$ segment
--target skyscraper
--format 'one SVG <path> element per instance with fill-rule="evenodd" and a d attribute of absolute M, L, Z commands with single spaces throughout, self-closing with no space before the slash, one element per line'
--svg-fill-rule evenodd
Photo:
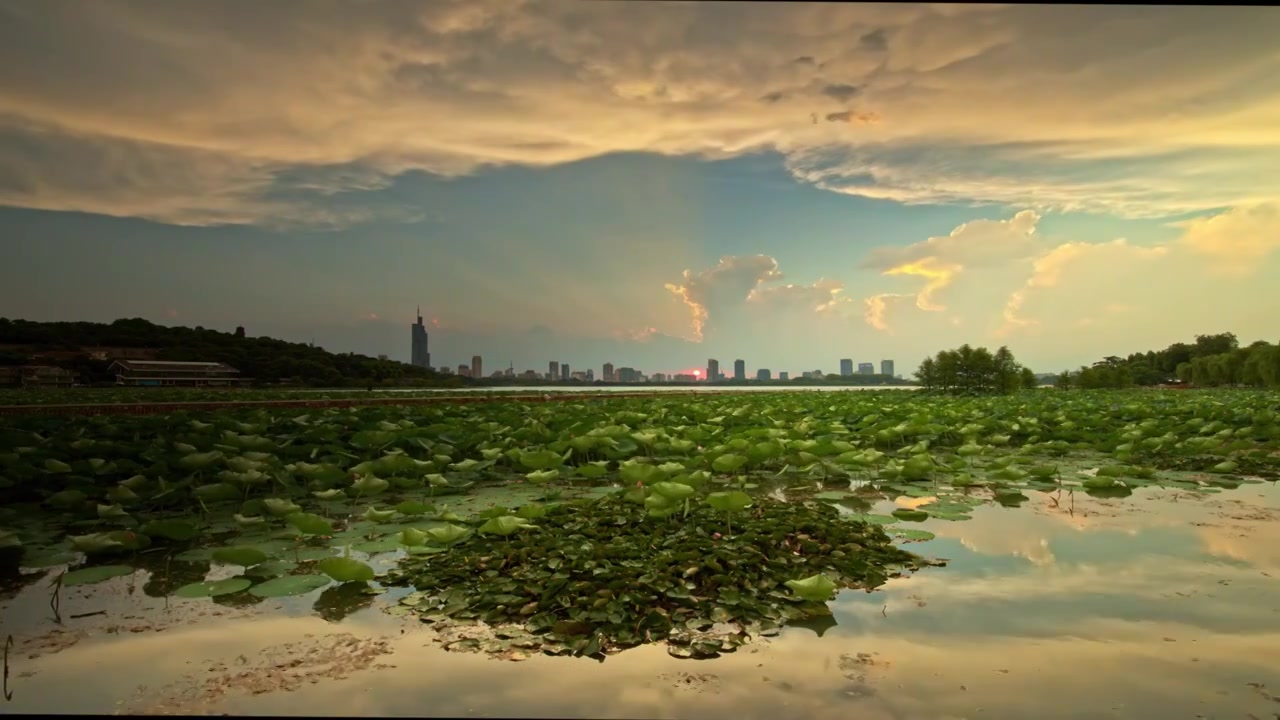
<path fill-rule="evenodd" d="M 471 362 L 471 366 L 472 377 L 477 378 L 483 377 L 482 372 L 482 360 L 480 355 L 473 355 Z"/>
<path fill-rule="evenodd" d="M 428 335 L 425 329 L 419 306 L 417 310 L 417 323 L 411 326 L 411 336 L 412 340 L 411 351 L 411 365 L 419 367 L 430 368 L 430 355 L 428 351 Z"/>
<path fill-rule="evenodd" d="M 570 365 L 566 362 L 562 362 L 560 366 L 561 372 L 561 380 L 566 381 L 570 380 L 571 376 Z"/>
<path fill-rule="evenodd" d="M 874 365 L 871 363 L 859 363 L 858 370 L 858 374 L 863 375 L 869 375 L 874 374 Z"/>
<path fill-rule="evenodd" d="M 783 381 L 789 381 L 789 371 L 780 371 L 779 375 L 779 379 Z"/>
<path fill-rule="evenodd" d="M 556 381 L 560 379 L 559 366 L 559 361 L 549 361 L 549 370 L 547 380 L 552 381 Z"/>
<path fill-rule="evenodd" d="M 603 365 L 602 380 L 605 382 L 615 382 L 614 373 L 614 367 L 612 363 L 606 363 Z"/>
<path fill-rule="evenodd" d="M 840 359 L 840 374 L 843 376 L 852 376 L 854 373 L 852 359 Z"/>
<path fill-rule="evenodd" d="M 737 380 L 746 380 L 745 365 L 745 360 L 739 359 L 734 361 L 734 378 Z"/>
<path fill-rule="evenodd" d="M 894 360 L 882 360 L 880 363 L 880 374 L 889 377 L 894 377 L 895 375 Z"/>
<path fill-rule="evenodd" d="M 719 379 L 719 364 L 717 359 L 708 359 L 706 373 L 706 382 L 714 382 Z"/>
<path fill-rule="evenodd" d="M 594 382 L 595 378 L 594 377 L 594 373 L 593 369 L 588 368 L 585 374 L 585 380 L 588 382 Z"/>
<path fill-rule="evenodd" d="M 762 369 L 758 369 L 756 379 L 759 380 L 766 381 L 771 379 L 771 370 L 763 368 Z"/>

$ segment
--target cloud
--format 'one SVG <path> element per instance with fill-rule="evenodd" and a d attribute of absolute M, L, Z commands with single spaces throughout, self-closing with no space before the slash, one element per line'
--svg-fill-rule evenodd
<path fill-rule="evenodd" d="M 745 302 L 754 290 L 766 282 L 782 279 L 775 258 L 763 255 L 747 256 L 724 256 L 713 268 L 696 273 L 686 269 L 681 283 L 669 283 L 664 286 L 688 307 L 691 317 L 692 338 L 699 341 L 703 339 L 711 309 Z"/>
<path fill-rule="evenodd" d="M 871 251 L 861 265 L 866 268 L 879 270 L 884 276 L 905 276 L 922 278 L 926 282 L 915 295 L 917 308 L 938 313 L 946 308 L 935 299 L 937 295 L 968 267 L 991 267 L 1030 256 L 1042 246 L 1034 236 L 1040 216 L 1032 210 L 1023 210 L 1008 220 L 975 220 L 958 226 L 948 235 L 935 237 L 903 247 L 880 247 Z M 880 331 L 887 328 L 884 318 L 887 300 L 897 295 L 881 294 L 867 298 L 866 322 Z"/>
<path fill-rule="evenodd" d="M 1184 230 L 1182 242 L 1195 252 L 1207 256 L 1222 270 L 1233 275 L 1246 275 L 1257 269 L 1258 262 L 1280 247 L 1280 202 L 1240 207 L 1210 217 L 1191 220 L 1181 224 Z"/>
<path fill-rule="evenodd" d="M 853 301 L 843 295 L 845 288 L 841 281 L 822 278 L 811 284 L 775 284 L 783 278 L 775 258 L 764 255 L 745 256 L 725 256 L 712 268 L 695 273 L 686 268 L 680 283 L 667 283 L 665 288 L 687 307 L 690 317 L 690 339 L 700 342 L 706 337 L 714 318 L 719 325 L 726 324 L 747 311 L 754 311 L 751 322 L 762 322 L 776 316 L 771 313 L 780 313 L 794 322 L 795 313 L 830 314 Z"/>
<path fill-rule="evenodd" d="M 889 327 L 887 319 L 887 313 L 889 306 L 901 299 L 915 297 L 909 294 L 881 293 L 864 298 L 864 319 L 866 323 L 877 330 L 888 331 Z"/>
<path fill-rule="evenodd" d="M 263 7 L 222 3 L 0 2 L 0 203 L 17 206 L 86 211 L 190 224 L 260 223 L 279 218 L 342 225 L 377 217 L 412 218 L 411 209 L 376 205 L 364 197 L 398 174 L 416 170 L 452 177 L 492 165 L 549 166 L 622 151 L 723 158 L 766 149 L 782 152 L 794 177 L 834 191 L 906 202 L 1006 203 L 1038 209 L 1078 209 L 1160 217 L 1280 198 L 1280 142 L 1274 132 L 1280 62 L 1273 49 L 1280 22 L 1270 8 L 1175 8 L 919 5 L 516 3 L 504 1 L 362 3 L 358 14 L 345 7 L 280 0 Z M 822 104 L 854 100 L 860 107 L 833 112 Z"/>

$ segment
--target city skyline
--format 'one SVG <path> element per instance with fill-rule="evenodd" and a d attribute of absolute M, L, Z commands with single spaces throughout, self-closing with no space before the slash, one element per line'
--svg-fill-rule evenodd
<path fill-rule="evenodd" d="M 0 269 L 0 303 L 5 315 L 39 321 L 141 318 L 168 325 L 251 328 L 255 334 L 413 362 L 403 331 L 420 302 L 434 366 L 469 366 L 472 355 L 539 371 L 552 356 L 598 372 L 605 361 L 677 372 L 705 369 L 705 358 L 751 358 L 753 369 L 827 367 L 857 351 L 897 360 L 902 375 L 944 347 L 1003 345 L 1038 372 L 1053 372 L 1229 329 L 1243 343 L 1277 340 L 1272 308 L 1280 305 L 1280 85 L 1280 11 L 1272 7 L 593 2 L 484 0 L 340 4 L 113 0 L 0 0 L 0 235 L 8 239 Z"/>

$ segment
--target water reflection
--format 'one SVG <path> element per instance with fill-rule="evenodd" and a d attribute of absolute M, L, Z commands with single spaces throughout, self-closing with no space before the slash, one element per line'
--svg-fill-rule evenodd
<path fill-rule="evenodd" d="M 910 547 L 924 554 L 950 558 L 950 565 L 891 581 L 875 593 L 845 592 L 833 604 L 833 615 L 817 626 L 787 629 L 779 636 L 710 661 L 676 661 L 658 645 L 629 650 L 600 663 L 540 656 L 518 664 L 440 650 L 417 621 L 387 615 L 382 600 L 342 585 L 284 604 L 279 612 L 191 618 L 161 631 L 96 636 L 15 667 L 13 712 L 101 712 L 125 700 L 125 709 L 272 714 L 557 717 L 619 717 L 1012 718 L 1270 716 L 1278 707 L 1249 683 L 1266 683 L 1280 666 L 1279 497 L 1271 484 L 1204 497 L 1146 488 L 1125 499 L 1077 497 L 1073 513 L 1036 492 L 1018 509 L 990 505 L 975 509 L 971 522 L 928 521 L 917 526 L 938 537 Z M 279 683 L 293 690 L 261 693 L 236 685 L 235 676 L 271 676 L 284 652 L 306 660 Z M 6 605 L 0 619 L 13 628 L 15 605 Z M 358 638 L 376 639 L 386 646 L 359 645 Z M 73 677 L 77 693 L 64 692 Z M 28 588 L 14 603 L 27 603 Z"/>

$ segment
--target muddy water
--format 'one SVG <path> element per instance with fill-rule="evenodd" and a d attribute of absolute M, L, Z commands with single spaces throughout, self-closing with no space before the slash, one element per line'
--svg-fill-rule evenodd
<path fill-rule="evenodd" d="M 356 611 L 332 592 L 316 607 L 319 594 L 241 607 L 145 596 L 146 571 L 86 588 L 64 588 L 60 603 L 62 626 L 53 623 L 46 580 L 30 584 L 0 604 L 0 633 L 13 633 L 6 714 L 24 712 L 654 718 L 1267 718 L 1280 717 L 1280 491 L 1271 483 L 1206 495 L 1146 488 L 1125 499 L 1099 500 L 1080 494 L 1057 502 L 1038 492 L 1020 508 L 983 507 L 968 522 L 927 521 L 937 538 L 910 549 L 951 560 L 949 566 L 891 582 L 876 593 L 842 593 L 833 604 L 835 625 L 792 629 L 711 661 L 676 660 L 655 645 L 627 651 L 601 662 L 540 656 L 519 663 L 441 650 L 418 622 L 386 613 L 401 591 L 356 601 Z"/>

